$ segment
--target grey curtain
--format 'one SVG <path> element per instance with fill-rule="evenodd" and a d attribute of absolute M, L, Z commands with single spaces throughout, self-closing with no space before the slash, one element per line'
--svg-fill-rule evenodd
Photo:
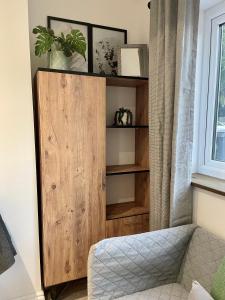
<path fill-rule="evenodd" d="M 150 114 L 149 118 L 150 126 L 150 230 L 155 230 L 172 226 L 177 226 L 183 224 L 191 223 L 192 219 L 192 202 L 191 179 L 192 152 L 193 132 L 193 117 L 195 82 L 197 39 L 199 11 L 199 0 L 151 0 L 150 33 L 150 95 L 149 99 L 150 103 Z"/>

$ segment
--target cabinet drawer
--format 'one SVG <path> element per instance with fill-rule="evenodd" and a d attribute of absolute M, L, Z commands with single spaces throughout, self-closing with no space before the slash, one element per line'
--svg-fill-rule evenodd
<path fill-rule="evenodd" d="M 111 220 L 107 220 L 106 223 L 106 235 L 108 238 L 112 237 L 128 235 L 136 234 L 145 232 L 149 231 L 149 214 L 144 214 L 142 215 L 122 218 Z"/>

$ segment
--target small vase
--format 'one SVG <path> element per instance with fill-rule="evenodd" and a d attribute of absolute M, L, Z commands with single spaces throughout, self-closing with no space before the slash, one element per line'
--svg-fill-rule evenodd
<path fill-rule="evenodd" d="M 53 69 L 68 70 L 70 69 L 70 58 L 65 56 L 63 52 L 64 51 L 53 50 L 55 51 L 51 51 L 49 55 L 49 67 Z"/>

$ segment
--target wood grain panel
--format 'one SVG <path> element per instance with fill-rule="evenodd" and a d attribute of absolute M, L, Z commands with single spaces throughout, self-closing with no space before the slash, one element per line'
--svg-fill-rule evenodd
<path fill-rule="evenodd" d="M 135 161 L 136 165 L 138 165 L 144 168 L 149 169 L 149 129 L 147 128 L 143 128 L 145 129 L 136 129 L 135 132 Z"/>
<path fill-rule="evenodd" d="M 149 212 L 149 210 L 148 206 L 144 207 L 142 203 L 140 203 L 139 207 L 136 202 L 137 201 L 133 202 L 118 203 L 107 205 L 106 212 L 107 216 L 107 220 L 120 218 L 123 217 L 139 215 L 140 214 L 144 214 Z"/>
<path fill-rule="evenodd" d="M 127 77 L 121 77 L 117 76 L 119 77 L 107 77 L 106 80 L 107 85 L 110 86 L 128 87 L 139 87 L 141 88 L 148 83 L 148 79 Z"/>
<path fill-rule="evenodd" d="M 147 168 L 141 167 L 137 165 L 133 164 L 128 164 L 130 165 L 116 165 L 108 166 L 106 167 L 106 171 L 107 175 L 122 174 L 136 173 L 149 171 L 149 169 Z"/>
<path fill-rule="evenodd" d="M 105 123 L 105 108 L 106 82 L 104 78 L 45 72 L 38 72 L 37 78 L 39 123 L 40 159 L 42 211 L 43 255 L 44 283 L 45 287 L 51 286 L 64 282 L 81 278 L 86 276 L 87 259 L 90 246 L 105 237 Z"/>
<path fill-rule="evenodd" d="M 143 206 L 149 213 L 150 195 L 150 182 L 149 173 L 138 173 L 140 174 L 135 174 L 135 205 L 138 206 Z"/>
<path fill-rule="evenodd" d="M 148 80 L 144 85 L 140 86 L 137 87 L 136 92 L 136 124 L 141 125 L 150 125 L 148 124 L 149 122 L 149 97 Z"/>
<path fill-rule="evenodd" d="M 149 214 L 144 214 L 142 215 L 112 220 L 107 220 L 106 223 L 106 235 L 108 238 L 113 237 L 129 235 L 136 234 L 149 231 Z"/>
<path fill-rule="evenodd" d="M 135 163 L 143 167 L 149 168 L 149 130 L 148 128 L 142 129 L 136 129 L 135 132 Z M 147 81 L 144 85 L 137 87 L 136 92 L 136 124 L 141 125 L 149 125 L 149 100 L 148 83 Z"/>

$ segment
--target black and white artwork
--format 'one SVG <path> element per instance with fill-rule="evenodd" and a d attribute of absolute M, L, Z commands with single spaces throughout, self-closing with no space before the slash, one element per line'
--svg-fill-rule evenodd
<path fill-rule="evenodd" d="M 118 68 L 117 49 L 123 45 L 127 43 L 127 32 L 126 30 L 108 27 L 102 26 L 97 26 L 93 25 L 92 27 L 93 59 L 93 72 L 104 75 L 109 75 L 116 76 L 118 72 Z"/>
<path fill-rule="evenodd" d="M 76 53 L 75 52 L 71 59 L 70 70 L 75 71 L 84 72 L 88 72 L 89 70 L 88 50 L 89 44 L 88 27 L 89 29 L 90 24 L 82 22 L 65 19 L 55 17 L 51 17 L 49 16 L 47 22 L 48 20 L 48 27 L 52 29 L 53 29 L 56 34 L 60 34 L 61 32 L 65 34 L 70 33 L 72 29 L 76 29 L 80 30 L 83 34 L 86 40 L 87 45 L 86 56 L 86 61 L 80 54 Z"/>

